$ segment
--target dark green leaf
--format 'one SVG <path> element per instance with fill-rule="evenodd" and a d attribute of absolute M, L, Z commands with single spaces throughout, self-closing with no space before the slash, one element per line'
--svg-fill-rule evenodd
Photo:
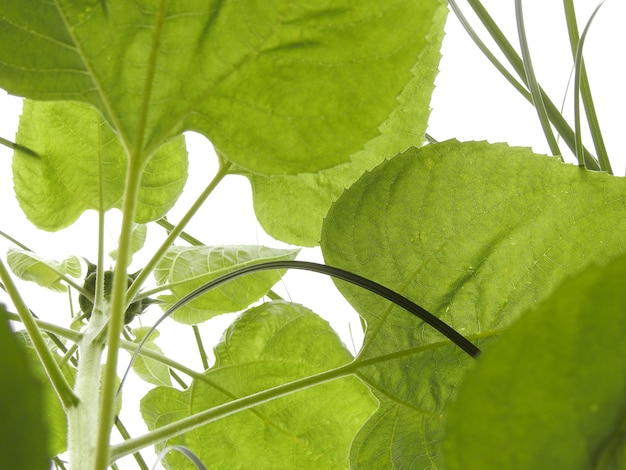
<path fill-rule="evenodd" d="M 493 346 L 487 349 L 464 381 L 449 413 L 444 451 L 446 468 L 465 470 L 495 468 L 511 470 L 541 469 L 596 470 L 621 469 L 626 463 L 626 343 L 626 298 L 623 293 L 626 276 L 626 257 L 622 256 L 605 267 L 590 267 L 574 278 L 567 280 L 552 293 L 547 300 L 521 317 Z"/>
<path fill-rule="evenodd" d="M 49 468 L 48 434 L 44 421 L 43 394 L 41 384 L 34 378 L 24 351 L 10 330 L 4 305 L 0 304 L 0 355 L 2 359 L 0 363 L 0 380 L 2 384 L 0 388 L 0 453 L 3 468 L 12 469 L 40 469 L 45 470 Z"/>

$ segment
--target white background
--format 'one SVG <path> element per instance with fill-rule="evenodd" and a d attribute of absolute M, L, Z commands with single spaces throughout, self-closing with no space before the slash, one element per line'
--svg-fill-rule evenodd
<path fill-rule="evenodd" d="M 497 72 L 467 37 L 452 13 L 447 24 L 439 77 L 431 105 L 432 111 L 429 132 L 435 139 L 484 140 L 531 147 L 538 153 L 547 153 L 548 149 L 534 110 Z M 622 143 L 626 102 L 624 61 L 626 1 L 608 0 L 597 15 L 585 45 L 585 59 L 605 139 L 615 175 L 623 175 L 625 170 L 624 147 Z M 560 0 L 524 1 L 524 11 L 533 61 L 539 81 L 558 107 L 565 97 L 565 113 L 571 117 L 573 96 L 566 93 L 572 62 Z M 57 260 L 73 254 L 96 260 L 97 232 L 96 214 L 88 212 L 71 228 L 54 233 L 39 232 L 26 221 L 14 199 L 11 177 L 11 151 L 0 147 L 0 230 L 9 233 L 44 257 Z M 285 246 L 269 238 L 256 222 L 252 208 L 250 187 L 245 178 L 232 176 L 220 185 L 187 230 L 207 244 L 263 244 L 275 247 Z M 361 339 L 358 318 L 326 277 L 313 273 L 289 272 L 276 289 L 281 294 L 312 309 L 331 322 L 351 349 L 357 347 Z M 183 214 L 215 172 L 216 164 L 211 145 L 200 135 L 188 135 L 190 168 L 187 188 L 169 217 L 174 223 Z M 161 330 L 160 345 L 168 355 L 192 367 L 201 368 L 190 328 L 169 321 Z M 19 283 L 32 309 L 45 319 L 68 325 L 67 297 Z M 136 401 L 149 388 L 137 380 L 127 383 L 123 419 L 134 436 L 145 432 Z M 515 26 L 514 1 L 491 0 L 483 2 L 514 44 L 518 44 Z M 13 141 L 20 109 L 20 99 L 2 96 L 0 100 L 0 135 Z M 140 268 L 163 236 L 163 231 L 155 227 L 149 230 L 149 244 L 136 258 L 131 270 Z M 220 318 L 202 325 L 203 339 L 209 345 L 219 340 L 225 322 Z M 113 210 L 107 217 L 107 249 L 115 248 L 120 216 Z M 576 2 L 580 31 L 598 2 L 586 0 Z M 304 250 L 299 259 L 322 261 L 318 250 Z M 155 311 L 142 316 L 143 325 L 150 325 L 161 311 L 154 306 Z M 10 244 L 0 238 L 0 253 L 3 257 Z M 143 452 L 149 466 L 155 460 L 152 452 Z M 132 460 L 124 459 L 122 468 L 136 468 Z M 6 296 L 0 291 L 0 301 L 8 303 Z M 123 363 L 129 357 L 122 352 Z"/>

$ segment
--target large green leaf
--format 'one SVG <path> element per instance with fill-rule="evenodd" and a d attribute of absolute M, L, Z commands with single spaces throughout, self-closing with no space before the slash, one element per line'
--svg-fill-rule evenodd
<path fill-rule="evenodd" d="M 210 281 L 238 268 L 265 261 L 275 261 L 292 260 L 298 255 L 299 249 L 276 249 L 260 246 L 217 246 L 171 247 L 155 269 L 155 277 L 158 284 L 170 288 L 171 295 L 160 296 L 162 308 L 166 309 L 192 291 Z M 275 270 L 256 273 L 234 280 L 207 293 L 182 307 L 173 314 L 172 318 L 183 323 L 193 324 L 200 323 L 220 314 L 242 310 L 266 294 L 285 272 Z"/>
<path fill-rule="evenodd" d="M 49 260 L 44 260 L 33 252 L 10 248 L 7 254 L 7 262 L 13 273 L 21 279 L 35 282 L 39 285 L 58 292 L 65 292 L 68 288 L 63 282 L 62 276 L 68 275 L 75 278 L 80 277 L 82 270 L 79 259 L 71 256 L 60 262 Z"/>
<path fill-rule="evenodd" d="M 496 336 L 520 314 L 547 296 L 560 281 L 592 261 L 603 262 L 623 251 L 626 226 L 626 204 L 623 180 L 561 163 L 556 158 L 534 155 L 530 150 L 483 143 L 459 143 L 454 141 L 412 149 L 380 165 L 353 185 L 333 206 L 323 226 L 322 247 L 327 263 L 367 276 L 409 297 L 476 341 Z M 370 455 L 388 454 L 390 460 L 409 466 L 416 459 L 426 466 L 434 465 L 446 404 L 454 394 L 467 363 L 461 352 L 430 327 L 363 291 L 339 283 L 339 287 L 364 318 L 368 327 L 360 358 L 367 359 L 392 354 L 390 361 L 362 369 L 360 378 L 375 385 L 382 406 L 356 439 L 351 461 L 358 468 L 367 468 Z M 372 439 L 379 426 L 390 428 L 396 415 L 414 424 L 395 428 L 392 440 Z M 406 441 L 416 442 L 414 446 L 403 445 Z"/>
<path fill-rule="evenodd" d="M 22 209 L 30 221 L 38 227 L 48 230 L 58 230 L 71 224 L 87 209 L 100 209 L 100 192 L 102 187 L 103 210 L 121 207 L 127 166 L 126 151 L 114 132 L 106 123 L 96 109 L 88 105 L 71 102 L 37 102 L 26 99 L 16 141 L 38 152 L 39 158 L 17 151 L 13 161 L 13 170 L 16 195 Z M 142 177 L 135 221 L 143 223 L 161 218 L 171 208 L 182 191 L 187 178 L 187 155 L 182 135 L 162 146 L 148 161 Z"/>
<path fill-rule="evenodd" d="M 379 129 L 382 134 L 366 144 L 365 149 L 351 155 L 351 162 L 314 174 L 303 174 L 290 176 L 247 174 L 252 184 L 255 213 L 263 228 L 276 239 L 300 246 L 313 246 L 319 243 L 322 221 L 334 200 L 366 171 L 413 145 L 419 146 L 423 142 L 430 112 L 429 105 L 438 68 L 443 29 L 448 10 L 445 2 L 437 0 L 415 2 L 421 12 L 415 15 L 411 33 L 419 45 L 421 51 L 418 60 L 412 70 L 413 76 L 398 98 L 399 105 Z"/>
<path fill-rule="evenodd" d="M 375 408 L 376 404 L 368 389 L 354 377 L 344 377 L 271 401 L 204 426 L 162 445 L 185 444 L 208 466 L 215 469 L 251 468 L 284 469 L 343 469 L 347 467 L 350 444 L 355 433 Z M 160 387 L 148 393 L 142 401 L 142 413 L 149 429 L 241 397 L 348 363 L 353 359 L 330 326 L 311 311 L 299 305 L 282 302 L 272 302 L 246 311 L 226 332 L 223 340 L 215 349 L 216 365 L 207 372 L 207 378 L 220 386 L 221 390 L 196 379 L 188 391 L 182 392 Z M 168 468 L 194 468 L 184 458 L 173 455 L 168 458 Z"/>
<path fill-rule="evenodd" d="M 0 10 L 0 86 L 14 94 L 41 100 L 78 100 L 88 102 L 101 110 L 135 156 L 148 156 L 164 142 L 185 130 L 196 130 L 207 136 L 225 157 L 252 171 L 290 173 L 320 170 L 348 160 L 348 156 L 377 134 L 377 128 L 397 105 L 396 97 L 400 94 L 421 51 L 422 35 L 416 34 L 423 3 L 410 0 L 390 0 L 383 4 L 375 0 L 337 0 L 333 2 L 277 0 L 246 2 L 235 0 L 139 0 L 86 0 L 32 1 L 26 9 L 22 0 L 3 0 Z"/>
<path fill-rule="evenodd" d="M 41 384 L 34 378 L 29 366 L 25 353 L 10 330 L 4 305 L 0 303 L 0 378 L 2 385 L 0 389 L 0 453 L 3 468 L 12 469 L 40 469 L 44 470 L 49 468 L 48 434 L 44 421 L 43 396 Z"/>
<path fill-rule="evenodd" d="M 626 297 L 623 290 L 626 277 L 626 257 L 622 256 L 604 268 L 590 267 L 573 279 L 568 279 L 543 303 L 524 315 L 490 348 L 486 350 L 462 384 L 454 404 L 450 407 L 444 449 L 446 468 L 463 470 L 499 468 L 510 470 L 543 469 L 624 469 L 626 464 L 626 401 Z"/>

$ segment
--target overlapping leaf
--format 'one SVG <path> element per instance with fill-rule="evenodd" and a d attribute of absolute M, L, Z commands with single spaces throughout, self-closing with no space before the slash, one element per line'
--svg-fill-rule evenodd
<path fill-rule="evenodd" d="M 30 221 L 38 227 L 48 230 L 58 230 L 71 224 L 87 209 L 99 210 L 101 206 L 101 191 L 103 210 L 121 207 L 126 175 L 127 160 L 126 151 L 116 135 L 94 107 L 72 102 L 37 102 L 26 99 L 16 141 L 37 152 L 39 158 L 17 151 L 13 161 L 13 171 L 16 195 L 22 209 Z M 160 218 L 171 208 L 182 191 L 187 178 L 187 155 L 182 135 L 164 145 L 148 161 L 142 177 L 135 220 L 140 224 Z"/>
<path fill-rule="evenodd" d="M 43 416 L 43 394 L 41 384 L 36 380 L 31 371 L 25 353 L 10 330 L 4 305 L 0 303 L 0 353 L 2 357 L 0 364 L 0 376 L 2 383 L 0 390 L 0 454 L 6 468 L 26 468 L 36 470 L 49 468 L 48 434 Z"/>
<path fill-rule="evenodd" d="M 430 112 L 430 101 L 438 68 L 443 29 L 447 13 L 447 5 L 438 0 L 430 0 L 415 3 L 420 10 L 410 31 L 414 40 L 419 41 L 421 52 L 418 60 L 412 70 L 414 76 L 398 97 L 399 105 L 379 129 L 382 134 L 366 144 L 365 149 L 350 156 L 351 162 L 313 174 L 304 174 L 287 176 L 248 174 L 253 190 L 255 214 L 266 231 L 275 238 L 291 244 L 303 246 L 313 246 L 319 243 L 322 222 L 332 202 L 364 172 L 413 145 L 418 146 L 423 142 Z"/>
<path fill-rule="evenodd" d="M 21 279 L 35 282 L 39 285 L 58 292 L 65 292 L 68 288 L 62 281 L 64 276 L 68 275 L 74 278 L 80 277 L 82 270 L 80 262 L 76 257 L 72 256 L 60 262 L 49 260 L 45 260 L 32 252 L 10 248 L 7 254 L 7 263 L 15 275 Z"/>
<path fill-rule="evenodd" d="M 375 407 L 375 401 L 366 387 L 353 377 L 344 377 L 269 402 L 209 424 L 165 443 L 187 445 L 206 465 L 216 469 L 249 468 L 346 469 L 351 439 Z M 188 391 L 182 392 L 160 387 L 148 393 L 142 401 L 142 413 L 150 429 L 252 393 L 340 366 L 353 359 L 329 325 L 308 309 L 295 304 L 272 302 L 247 311 L 227 330 L 223 340 L 215 349 L 216 365 L 207 372 L 207 377 L 221 388 L 213 387 L 197 379 Z M 168 459 L 168 468 L 194 468 L 183 458 L 172 454 Z"/>
<path fill-rule="evenodd" d="M 218 277 L 236 269 L 252 264 L 267 261 L 292 260 L 297 256 L 299 249 L 276 249 L 260 246 L 198 246 L 196 247 L 172 247 L 155 269 L 155 277 L 158 284 L 163 286 L 167 285 L 172 294 L 159 297 L 166 303 L 161 306 L 166 309 L 195 289 Z M 259 272 L 233 280 L 207 293 L 182 307 L 173 314 L 172 318 L 183 323 L 200 323 L 220 314 L 242 310 L 258 299 L 267 294 L 274 284 L 280 280 L 285 270 Z"/>
<path fill-rule="evenodd" d="M 196 130 L 206 135 L 225 157 L 250 170 L 275 173 L 315 171 L 347 161 L 348 156 L 377 134 L 377 128 L 397 105 L 396 98 L 410 78 L 410 71 L 421 51 L 421 35 L 415 33 L 423 12 L 420 1 L 396 0 L 385 2 L 340 0 L 331 2 L 275 0 L 258 2 L 188 0 L 184 1 L 150 0 L 60 0 L 53 3 L 37 0 L 25 11 L 22 0 L 5 0 L 0 7 L 0 86 L 14 94 L 42 100 L 83 100 L 100 109 L 135 158 L 146 158 L 165 142 L 185 130 Z"/>
<path fill-rule="evenodd" d="M 475 367 L 467 376 L 449 413 L 444 451 L 446 468 L 467 470 L 493 468 L 516 470 L 535 468 L 600 469 L 604 470 L 624 468 L 626 461 L 626 361 L 626 298 L 623 293 L 626 277 L 626 258 L 622 256 L 605 267 L 590 267 L 574 278 L 566 280 L 546 301 L 522 316 L 500 339 L 493 347 L 485 351 Z"/>
<path fill-rule="evenodd" d="M 404 294 L 472 338 L 489 338 L 497 334 L 522 312 L 544 298 L 565 277 L 583 268 L 589 261 L 605 261 L 623 251 L 623 232 L 626 226 L 626 200 L 621 179 L 560 163 L 556 159 L 532 154 L 529 150 L 477 143 L 447 142 L 409 150 L 366 174 L 337 201 L 324 224 L 322 246 L 327 263 L 359 273 Z M 365 382 L 376 384 L 382 406 L 355 441 L 352 457 L 355 468 L 367 468 L 370 455 L 385 453 L 391 461 L 409 466 L 417 458 L 425 465 L 434 465 L 446 402 L 453 396 L 466 364 L 461 353 L 428 326 L 364 292 L 340 284 L 340 288 L 366 320 L 368 326 L 361 358 L 366 359 L 390 355 L 390 361 L 361 370 L 360 375 Z M 413 412 L 412 425 L 396 429 L 391 441 L 369 439 L 381 426 L 390 428 L 396 416 L 407 416 Z M 413 447 L 402 444 L 408 440 L 420 444 Z"/>

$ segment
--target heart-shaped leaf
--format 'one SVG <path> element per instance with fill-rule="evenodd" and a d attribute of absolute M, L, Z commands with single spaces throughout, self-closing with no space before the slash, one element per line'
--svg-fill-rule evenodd
<path fill-rule="evenodd" d="M 355 433 L 377 405 L 368 389 L 355 377 L 343 377 L 260 405 L 214 422 L 175 438 L 161 445 L 186 445 L 207 465 L 216 469 L 248 468 L 345 469 L 351 441 Z M 225 333 L 223 341 L 215 348 L 216 364 L 205 375 L 216 387 L 196 379 L 189 390 L 182 392 L 162 387 L 149 392 L 142 401 L 141 411 L 150 429 L 247 395 L 349 363 L 353 358 L 327 323 L 305 307 L 283 302 L 270 302 L 243 313 Z M 193 468 L 184 457 L 172 454 L 167 457 L 168 468 Z"/>
<path fill-rule="evenodd" d="M 626 217 L 623 180 L 561 163 L 556 159 L 532 154 L 530 150 L 483 143 L 459 143 L 453 141 L 412 149 L 384 163 L 360 179 L 341 196 L 330 211 L 323 228 L 322 245 L 326 263 L 369 277 L 408 297 L 485 347 L 486 339 L 496 336 L 523 312 L 547 296 L 562 280 L 592 261 L 603 262 L 622 252 Z M 365 319 L 368 328 L 359 358 L 366 360 L 388 356 L 390 360 L 362 370 L 361 379 L 376 386 L 381 407 L 356 438 L 351 460 L 355 468 L 368 468 L 373 456 L 388 455 L 388 461 L 401 466 L 435 466 L 447 402 L 454 395 L 468 362 L 461 353 L 431 327 L 365 292 L 338 282 L 340 289 Z M 382 429 L 394 429 L 390 441 L 375 437 L 388 435 Z"/>
<path fill-rule="evenodd" d="M 22 209 L 30 221 L 38 227 L 47 230 L 58 230 L 71 224 L 87 209 L 104 210 L 121 207 L 126 175 L 127 155 L 120 141 L 95 108 L 75 102 L 37 102 L 26 99 L 16 141 L 35 151 L 39 158 L 18 151 L 13 158 L 13 171 L 16 195 Z M 135 219 L 140 224 L 160 218 L 171 208 L 182 191 L 187 177 L 187 154 L 182 136 L 163 145 L 148 161 L 142 176 Z"/>

